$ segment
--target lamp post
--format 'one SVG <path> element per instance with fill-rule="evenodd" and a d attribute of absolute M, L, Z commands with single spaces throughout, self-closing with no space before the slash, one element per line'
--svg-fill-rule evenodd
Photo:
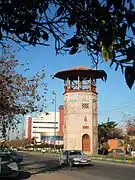
<path fill-rule="evenodd" d="M 52 93 L 54 96 L 54 103 L 55 109 L 54 122 L 54 149 L 56 149 L 56 93 L 54 89 L 52 92 Z"/>
<path fill-rule="evenodd" d="M 36 138 L 36 127 L 34 133 L 35 131 L 35 140 Z"/>

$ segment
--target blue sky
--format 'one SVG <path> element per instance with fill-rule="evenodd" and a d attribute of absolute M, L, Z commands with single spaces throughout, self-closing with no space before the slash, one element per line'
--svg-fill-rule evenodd
<path fill-rule="evenodd" d="M 55 53 L 53 46 L 49 47 L 44 47 L 38 46 L 40 47 L 30 47 L 27 51 L 23 50 L 17 52 L 16 57 L 21 63 L 29 62 L 30 66 L 29 64 L 30 69 L 25 75 L 29 76 L 30 77 L 42 69 L 43 65 L 45 66 L 46 78 L 46 82 L 48 85 L 48 92 L 46 96 L 48 106 L 47 110 L 50 111 L 54 111 L 54 105 L 50 103 L 52 99 L 52 90 L 55 89 L 57 93 L 57 107 L 62 104 L 63 104 L 63 81 L 58 79 L 56 79 L 52 80 L 50 76 L 50 75 L 55 73 L 58 71 L 69 68 L 77 66 L 84 66 L 91 67 L 91 61 L 90 59 L 85 52 L 83 52 L 79 54 L 71 56 L 72 55 L 63 55 L 65 56 L 60 55 L 56 56 Z M 117 72 L 112 68 L 109 67 L 109 63 L 104 62 L 100 65 L 100 69 L 104 69 L 107 72 L 108 76 L 107 82 L 103 82 L 102 80 L 98 80 L 97 84 L 98 96 L 98 113 L 99 111 L 98 120 L 99 122 L 106 121 L 109 116 L 111 120 L 114 120 L 120 123 L 124 118 L 123 114 L 130 114 L 131 116 L 135 116 L 135 84 L 131 91 L 127 86 L 125 82 L 124 77 L 121 72 L 120 70 Z"/>

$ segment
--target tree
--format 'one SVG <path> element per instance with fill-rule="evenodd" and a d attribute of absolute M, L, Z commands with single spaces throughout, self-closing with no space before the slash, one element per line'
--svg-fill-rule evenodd
<path fill-rule="evenodd" d="M 135 117 L 133 117 L 129 114 L 124 114 L 125 118 L 123 122 L 123 127 L 125 130 L 124 136 L 123 141 L 124 139 L 124 145 L 125 149 L 128 149 L 128 153 L 129 151 L 130 153 L 131 149 L 135 149 Z M 129 149 L 128 147 L 129 145 Z"/>
<path fill-rule="evenodd" d="M 32 140 L 30 139 L 24 138 L 20 141 L 22 141 L 22 147 L 25 147 L 32 144 Z"/>
<path fill-rule="evenodd" d="M 9 146 L 12 147 L 18 148 L 22 146 L 22 140 L 20 139 L 13 139 L 9 141 Z"/>
<path fill-rule="evenodd" d="M 124 123 L 125 123 L 126 133 L 127 136 L 135 136 L 135 117 L 127 117 L 127 118 Z"/>
<path fill-rule="evenodd" d="M 99 144 L 103 144 L 101 143 L 106 142 L 109 140 L 107 139 L 112 139 L 116 138 L 120 139 L 118 138 L 122 138 L 122 130 L 118 128 L 117 127 L 117 123 L 114 121 L 110 121 L 108 120 L 107 122 L 99 124 L 98 127 L 98 134 Z"/>
<path fill-rule="evenodd" d="M 15 128 L 18 123 L 20 122 L 22 116 L 28 113 L 29 113 L 37 111 L 43 111 L 44 107 L 44 99 L 43 95 L 39 95 L 39 93 L 38 89 L 42 87 L 42 85 L 44 89 L 44 93 L 46 92 L 46 88 L 43 86 L 47 85 L 44 82 L 45 75 L 44 68 L 41 73 L 38 73 L 34 76 L 30 78 L 25 77 L 21 74 L 18 73 L 16 69 L 19 65 L 19 63 L 11 53 L 7 51 L 6 54 L 3 55 L 0 60 L 0 122 L 2 129 L 2 137 L 6 138 L 7 137 L 7 133 L 6 132 L 11 130 L 11 128 Z"/>
<path fill-rule="evenodd" d="M 134 24 L 135 18 L 135 10 L 133 0 L 87 0 L 89 1 L 79 0 L 75 1 L 69 0 L 28 0 L 30 1 L 22 0 L 1 0 L 1 9 L 0 14 L 1 18 L 0 41 L 3 46 L 5 45 L 5 40 L 12 40 L 17 43 L 23 46 L 25 44 L 31 45 L 35 45 L 39 44 L 41 45 L 48 46 L 51 35 L 55 41 L 55 45 L 56 53 L 68 52 L 72 55 L 83 50 L 87 52 L 91 59 L 96 68 L 98 64 L 102 59 L 102 58 L 106 61 L 110 60 L 110 66 L 115 65 L 116 72 L 120 66 L 123 73 L 125 69 L 125 77 L 128 87 L 132 88 L 135 78 L 135 46 L 134 42 L 135 28 Z"/>

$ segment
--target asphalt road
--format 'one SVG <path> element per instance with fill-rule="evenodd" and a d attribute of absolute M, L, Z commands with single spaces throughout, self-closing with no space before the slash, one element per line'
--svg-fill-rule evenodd
<path fill-rule="evenodd" d="M 135 166 L 131 165 L 123 165 L 108 163 L 94 162 L 95 165 L 93 166 L 81 168 L 74 168 L 71 172 L 69 168 L 60 168 L 57 159 L 53 157 L 38 155 L 23 154 L 24 156 L 24 160 L 21 166 L 21 171 L 26 173 L 26 178 L 24 174 L 20 179 L 38 180 L 60 180 L 58 179 L 65 180 L 134 180 L 135 178 Z"/>

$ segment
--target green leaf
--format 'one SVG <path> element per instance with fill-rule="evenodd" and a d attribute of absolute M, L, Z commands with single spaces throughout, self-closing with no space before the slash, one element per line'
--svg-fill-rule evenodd
<path fill-rule="evenodd" d="M 47 32 L 43 31 L 43 36 L 42 34 L 43 40 L 44 38 L 47 42 L 49 38 L 49 37 Z"/>
<path fill-rule="evenodd" d="M 2 38 L 2 34 L 0 30 L 0 41 Z"/>
<path fill-rule="evenodd" d="M 110 67 L 113 65 L 114 61 L 112 60 L 111 59 Z"/>
<path fill-rule="evenodd" d="M 107 75 L 105 71 L 104 70 L 100 70 L 100 75 L 102 80 L 105 81 L 107 80 Z"/>
<path fill-rule="evenodd" d="M 109 10 L 111 6 L 112 6 L 113 2 L 113 1 L 114 0 L 108 0 L 107 2 L 107 6 Z"/>
<path fill-rule="evenodd" d="M 112 2 L 114 6 L 114 7 L 116 10 L 120 8 L 122 4 L 122 0 L 113 0 Z"/>
<path fill-rule="evenodd" d="M 59 9 L 57 11 L 57 16 L 59 16 L 63 13 L 64 9 L 64 6 L 63 6 L 59 7 Z"/>
<path fill-rule="evenodd" d="M 120 38 L 121 36 L 124 40 L 125 38 L 127 28 L 127 24 L 124 23 L 120 29 L 119 28 L 119 32 Z"/>
<path fill-rule="evenodd" d="M 130 47 L 127 49 L 126 50 L 127 59 L 130 61 L 134 59 L 135 57 L 135 47 Z"/>
<path fill-rule="evenodd" d="M 124 69 L 124 68 L 122 64 L 120 64 L 121 70 L 123 75 Z"/>
<path fill-rule="evenodd" d="M 127 12 L 125 16 L 128 24 L 129 29 L 132 25 L 133 25 L 134 21 L 135 14 L 133 13 Z"/>
<path fill-rule="evenodd" d="M 76 52 L 77 54 L 78 48 L 79 47 L 74 47 L 70 50 L 69 54 L 72 55 L 74 55 Z"/>
<path fill-rule="evenodd" d="M 135 36 L 135 28 L 132 24 L 131 28 L 134 36 Z"/>
<path fill-rule="evenodd" d="M 48 2 L 46 2 L 43 4 L 43 8 L 45 12 L 48 8 Z"/>
<path fill-rule="evenodd" d="M 134 74 L 134 68 L 130 66 L 127 66 L 125 69 L 125 79 L 127 84 L 130 89 L 131 89 L 134 83 L 135 78 L 134 77 L 135 72 Z"/>
<path fill-rule="evenodd" d="M 73 45 L 70 39 L 68 39 L 67 41 L 66 39 L 65 46 L 66 47 L 68 48 L 73 46 Z"/>
<path fill-rule="evenodd" d="M 73 37 L 67 40 L 65 44 L 66 47 L 74 47 L 72 46 L 77 47 L 78 47 L 78 43 L 79 43 L 77 38 L 74 36 Z"/>
<path fill-rule="evenodd" d="M 73 16 L 71 16 L 68 21 L 68 26 L 70 27 L 76 24 L 76 18 Z"/>
<path fill-rule="evenodd" d="M 135 69 L 135 58 L 133 62 L 133 66 Z"/>
<path fill-rule="evenodd" d="M 133 10 L 134 10 L 134 6 L 132 2 L 130 2 L 130 11 Z"/>
<path fill-rule="evenodd" d="M 115 69 L 115 71 L 117 71 L 119 66 L 119 64 L 117 62 Z"/>

